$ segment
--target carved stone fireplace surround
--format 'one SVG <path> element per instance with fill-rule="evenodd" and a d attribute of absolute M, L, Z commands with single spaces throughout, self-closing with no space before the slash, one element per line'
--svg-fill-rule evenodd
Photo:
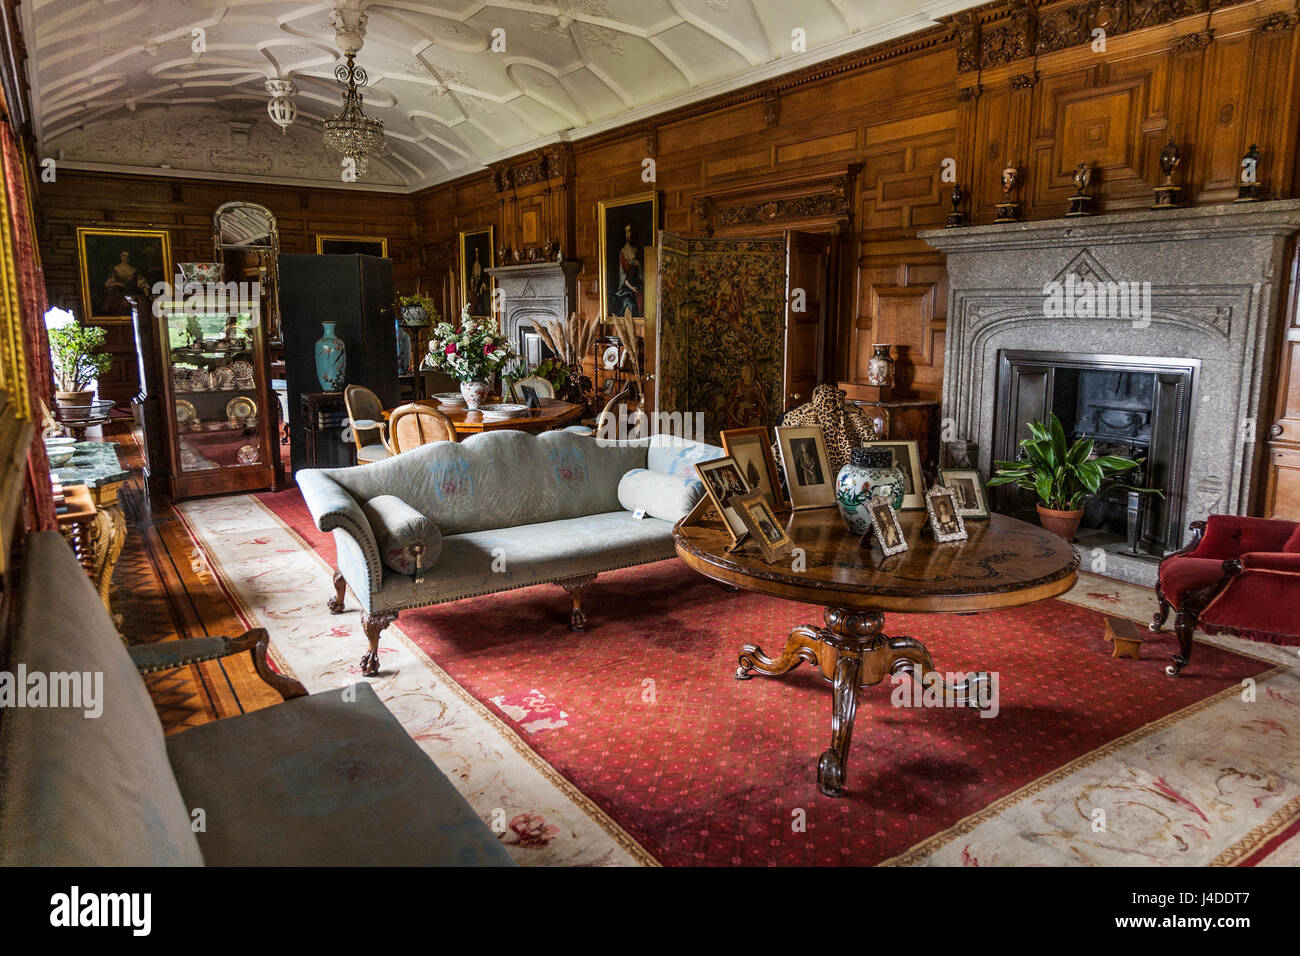
<path fill-rule="evenodd" d="M 575 278 L 581 270 L 581 262 L 573 260 L 546 261 L 494 267 L 487 270 L 503 295 L 503 310 L 500 325 L 512 345 L 523 354 L 524 350 L 521 331 L 534 331 L 543 319 L 563 319 L 575 310 Z"/>
<path fill-rule="evenodd" d="M 1215 513 L 1245 514 L 1250 506 L 1256 468 L 1271 422 L 1260 421 L 1262 385 L 1271 370 L 1288 270 L 1288 239 L 1300 229 L 1300 200 L 1195 207 L 1161 212 L 1128 212 L 1077 219 L 921 231 L 920 237 L 946 254 L 950 290 L 941 414 L 955 423 L 955 434 L 976 444 L 979 471 L 987 477 L 992 467 L 999 354 L 1009 350 L 1200 359 L 1201 364 L 1193 401 L 1185 482 L 1184 523 Z M 1151 323 L 1142 329 L 1126 318 L 1047 318 L 1044 314 L 1044 285 L 1072 274 L 1081 280 L 1151 283 Z M 1145 584 L 1154 583 L 1155 567 L 1150 561 L 1117 559 L 1106 562 L 1106 574 Z"/>

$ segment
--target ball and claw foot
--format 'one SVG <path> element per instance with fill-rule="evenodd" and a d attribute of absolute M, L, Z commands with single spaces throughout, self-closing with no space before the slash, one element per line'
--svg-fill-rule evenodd
<path fill-rule="evenodd" d="M 361 667 L 362 675 L 367 677 L 376 676 L 379 670 L 379 661 L 377 653 L 367 652 L 361 659 L 360 663 Z"/>

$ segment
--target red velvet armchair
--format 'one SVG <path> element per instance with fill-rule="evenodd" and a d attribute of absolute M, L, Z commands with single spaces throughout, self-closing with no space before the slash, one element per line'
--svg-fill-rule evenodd
<path fill-rule="evenodd" d="M 1165 557 L 1160 566 L 1156 594 L 1159 606 L 1149 630 L 1159 633 L 1172 607 L 1175 613 L 1175 630 L 1180 648 L 1165 673 L 1175 677 L 1188 663 L 1192 647 L 1192 633 L 1198 626 L 1208 633 L 1228 633 L 1281 644 L 1300 644 L 1300 522 L 1225 515 L 1212 515 L 1205 521 L 1191 522 L 1192 540 L 1186 547 Z"/>

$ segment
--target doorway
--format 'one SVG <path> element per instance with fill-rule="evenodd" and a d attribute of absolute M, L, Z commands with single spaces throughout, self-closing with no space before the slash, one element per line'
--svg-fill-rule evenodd
<path fill-rule="evenodd" d="M 828 367 L 827 335 L 831 290 L 835 288 L 831 274 L 833 236 L 829 233 L 789 230 L 787 234 L 787 283 L 783 411 L 811 400 L 814 386 L 825 381 L 832 381 Z"/>

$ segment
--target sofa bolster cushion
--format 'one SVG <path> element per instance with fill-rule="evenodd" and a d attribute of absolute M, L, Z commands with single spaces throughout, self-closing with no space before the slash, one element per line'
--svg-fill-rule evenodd
<path fill-rule="evenodd" d="M 416 510 L 399 497 L 392 495 L 381 495 L 369 499 L 362 506 L 378 545 L 383 563 L 391 570 L 407 576 L 416 576 L 435 564 L 441 550 L 442 534 L 432 519 Z"/>
<path fill-rule="evenodd" d="M 698 478 L 678 476 L 638 468 L 627 471 L 620 480 L 618 488 L 618 499 L 623 508 L 634 513 L 642 509 L 646 515 L 674 523 L 687 515 L 704 495 L 704 486 Z"/>

